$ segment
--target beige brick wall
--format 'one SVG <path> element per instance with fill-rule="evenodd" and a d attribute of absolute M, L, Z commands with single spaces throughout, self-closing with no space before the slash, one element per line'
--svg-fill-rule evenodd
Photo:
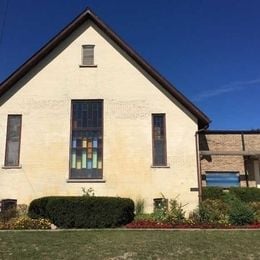
<path fill-rule="evenodd" d="M 248 183 L 249 187 L 255 187 L 256 185 L 254 173 L 254 169 L 252 163 L 252 158 L 257 159 L 257 156 L 246 157 L 239 155 L 202 155 L 201 158 L 201 162 L 202 184 L 204 186 L 206 185 L 205 178 L 205 173 L 208 171 L 235 171 L 239 172 L 240 176 L 240 186 L 242 187 L 247 186 L 245 173 L 249 174 L 248 175 Z M 200 133 L 200 151 L 225 152 L 234 152 L 243 151 L 242 138 L 241 134 L 210 134 Z M 244 134 L 245 151 L 260 151 L 260 134 Z"/>
<path fill-rule="evenodd" d="M 230 171 L 239 172 L 239 173 L 241 177 L 241 186 L 246 186 L 245 178 L 244 161 L 243 156 L 227 156 L 213 155 L 211 156 L 205 156 L 201 157 L 201 165 L 202 175 L 205 175 L 206 171 Z M 206 183 L 204 179 L 202 183 L 204 187 L 205 185 L 206 187 Z"/>
<path fill-rule="evenodd" d="M 245 146 L 245 150 L 251 150 L 260 151 L 260 134 L 245 134 L 244 137 Z"/>
<path fill-rule="evenodd" d="M 241 135 L 237 134 L 205 134 L 207 135 L 201 134 L 200 141 L 200 150 L 220 151 L 241 151 L 242 149 Z"/>

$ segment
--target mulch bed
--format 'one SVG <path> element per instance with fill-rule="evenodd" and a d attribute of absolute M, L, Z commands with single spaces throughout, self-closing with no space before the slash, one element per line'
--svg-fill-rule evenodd
<path fill-rule="evenodd" d="M 148 220 L 140 220 L 138 221 L 134 221 L 126 225 L 126 228 L 137 229 L 146 229 L 144 228 L 153 229 L 185 229 L 185 228 L 189 229 L 193 228 L 200 229 L 242 229 L 240 228 L 247 229 L 260 229 L 260 223 L 256 223 L 247 225 L 240 226 L 223 224 L 206 223 L 200 224 L 185 224 L 187 223 L 179 224 L 172 224 L 162 223 L 154 221 Z"/>

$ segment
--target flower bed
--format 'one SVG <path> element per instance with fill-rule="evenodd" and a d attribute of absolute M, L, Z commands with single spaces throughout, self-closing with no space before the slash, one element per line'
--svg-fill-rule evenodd
<path fill-rule="evenodd" d="M 159 222 L 150 220 L 136 220 L 138 221 L 134 221 L 126 225 L 127 228 L 157 228 L 173 228 L 173 226 L 172 224 L 164 223 Z"/>
<path fill-rule="evenodd" d="M 19 216 L 21 217 L 17 217 L 13 218 L 6 222 L 0 222 L 0 230 L 14 230 L 33 229 L 51 229 L 51 222 L 47 219 L 42 219 L 44 218 L 38 219 L 32 219 L 27 216 Z"/>
<path fill-rule="evenodd" d="M 241 228 L 252 229 L 260 229 L 260 206 L 259 202 L 255 202 L 245 203 L 233 194 L 229 193 L 221 195 L 222 200 L 218 199 L 213 200 L 211 199 L 204 200 L 195 210 L 189 213 L 189 217 L 185 216 L 184 206 L 175 199 L 171 199 L 169 203 L 169 207 L 164 206 L 160 208 L 155 208 L 154 213 L 147 213 L 139 212 L 135 217 L 134 221 L 126 225 L 126 228 L 139 228 L 146 229 L 144 228 L 165 229 L 190 229 L 194 228 L 201 229 L 237 229 Z M 164 196 L 162 196 L 162 200 L 166 200 Z"/>
<path fill-rule="evenodd" d="M 260 222 L 259 223 L 249 224 L 251 225 L 246 225 L 242 228 L 247 228 L 256 229 L 260 229 Z"/>
<path fill-rule="evenodd" d="M 150 228 L 155 229 L 189 229 L 193 228 L 202 229 L 237 229 L 241 228 L 252 229 L 260 229 L 260 222 L 258 223 L 251 224 L 242 226 L 238 226 L 229 224 L 209 223 L 194 224 L 192 223 L 175 224 L 161 223 L 156 221 L 146 220 L 136 220 L 124 226 L 127 228 L 142 229 Z"/>

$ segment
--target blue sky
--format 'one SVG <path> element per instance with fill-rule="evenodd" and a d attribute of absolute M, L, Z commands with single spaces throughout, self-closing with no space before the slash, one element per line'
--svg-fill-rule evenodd
<path fill-rule="evenodd" d="M 52 37 L 88 6 L 105 22 L 156 69 L 211 118 L 211 129 L 253 129 L 260 128 L 260 43 L 260 0 L 133 0 L 129 1 L 109 0 L 13 0 L 0 0 L 0 81 L 2 81 Z"/>

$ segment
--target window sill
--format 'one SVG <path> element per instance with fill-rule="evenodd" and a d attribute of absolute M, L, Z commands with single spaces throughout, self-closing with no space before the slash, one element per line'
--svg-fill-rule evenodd
<path fill-rule="evenodd" d="M 81 68 L 88 67 L 93 68 L 97 68 L 97 65 L 86 65 L 80 64 L 79 67 Z"/>
<path fill-rule="evenodd" d="M 19 165 L 15 166 L 2 166 L 2 169 L 21 169 L 22 167 L 22 165 Z"/>
<path fill-rule="evenodd" d="M 164 165 L 166 166 L 161 165 L 161 166 L 152 165 L 151 168 L 170 168 L 170 165 Z"/>
<path fill-rule="evenodd" d="M 67 179 L 66 182 L 69 183 L 104 183 L 107 181 L 103 179 Z"/>

